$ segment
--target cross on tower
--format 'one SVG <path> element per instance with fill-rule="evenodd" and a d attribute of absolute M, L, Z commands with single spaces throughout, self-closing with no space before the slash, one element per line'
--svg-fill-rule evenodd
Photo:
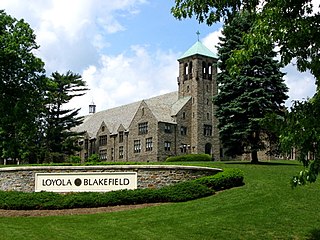
<path fill-rule="evenodd" d="M 196 33 L 198 37 L 198 41 L 199 41 L 199 37 L 200 33 L 198 30 Z"/>

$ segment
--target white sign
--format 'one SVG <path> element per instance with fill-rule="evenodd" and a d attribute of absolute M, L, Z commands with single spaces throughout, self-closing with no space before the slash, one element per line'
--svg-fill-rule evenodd
<path fill-rule="evenodd" d="M 104 173 L 98 172 L 86 172 L 84 173 L 35 173 L 35 192 L 45 191 L 52 192 L 103 192 L 119 190 L 126 189 L 137 189 L 137 172 L 108 172 Z"/>

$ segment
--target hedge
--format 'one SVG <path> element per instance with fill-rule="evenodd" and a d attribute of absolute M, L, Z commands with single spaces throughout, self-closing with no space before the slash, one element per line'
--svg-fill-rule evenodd
<path fill-rule="evenodd" d="M 244 173 L 240 169 L 230 168 L 231 169 L 226 169 L 222 172 L 220 172 L 214 175 L 200 178 L 193 180 L 197 183 L 207 186 L 207 187 L 216 191 L 222 190 L 244 185 Z"/>
<path fill-rule="evenodd" d="M 168 157 L 165 161 L 168 162 L 175 162 L 192 161 L 212 161 L 212 157 L 210 155 L 206 154 L 186 154 L 184 155 Z"/>
<path fill-rule="evenodd" d="M 48 192 L 38 192 L 30 193 L 11 191 L 8 192 L 0 191 L 0 209 L 17 210 L 48 209 L 86 208 L 136 204 L 163 202 L 180 202 L 187 201 L 212 195 L 215 191 L 243 185 L 243 172 L 237 169 L 226 169 L 226 170 L 215 175 L 179 183 L 169 186 L 156 189 L 146 189 L 124 190 L 102 193 L 93 192 L 79 193 L 73 193 L 63 194 Z"/>

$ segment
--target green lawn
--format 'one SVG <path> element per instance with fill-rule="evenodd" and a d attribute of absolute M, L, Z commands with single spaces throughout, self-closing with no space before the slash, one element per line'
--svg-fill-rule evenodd
<path fill-rule="evenodd" d="M 267 239 L 320 239 L 320 182 L 291 190 L 289 182 L 292 175 L 296 174 L 302 168 L 297 162 L 273 161 L 264 164 L 254 165 L 246 163 L 233 163 L 213 162 L 193 163 L 193 165 L 208 166 L 226 168 L 241 168 L 245 173 L 245 186 L 216 193 L 215 195 L 205 198 L 183 203 L 172 203 L 159 206 L 128 211 L 91 215 L 43 217 L 0 218 L 0 239 L 31 239 L 35 240 L 58 239 L 78 240 L 83 239 L 175 239 Z"/>

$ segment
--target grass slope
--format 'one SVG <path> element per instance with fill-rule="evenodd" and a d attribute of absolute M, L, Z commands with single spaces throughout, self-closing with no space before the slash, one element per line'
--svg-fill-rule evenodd
<path fill-rule="evenodd" d="M 271 162 L 264 164 L 254 165 L 243 163 L 220 163 L 214 162 L 190 163 L 194 165 L 227 168 L 241 168 L 245 173 L 245 186 L 220 192 L 213 196 L 183 203 L 175 203 L 142 209 L 120 212 L 90 215 L 45 217 L 0 218 L 0 239 L 35 239 L 66 239 L 70 240 L 91 239 L 187 239 L 309 239 L 320 239 L 320 182 L 302 187 L 297 188 L 292 190 L 289 183 L 290 177 L 300 171 L 301 167 L 297 162 L 284 162 Z"/>

